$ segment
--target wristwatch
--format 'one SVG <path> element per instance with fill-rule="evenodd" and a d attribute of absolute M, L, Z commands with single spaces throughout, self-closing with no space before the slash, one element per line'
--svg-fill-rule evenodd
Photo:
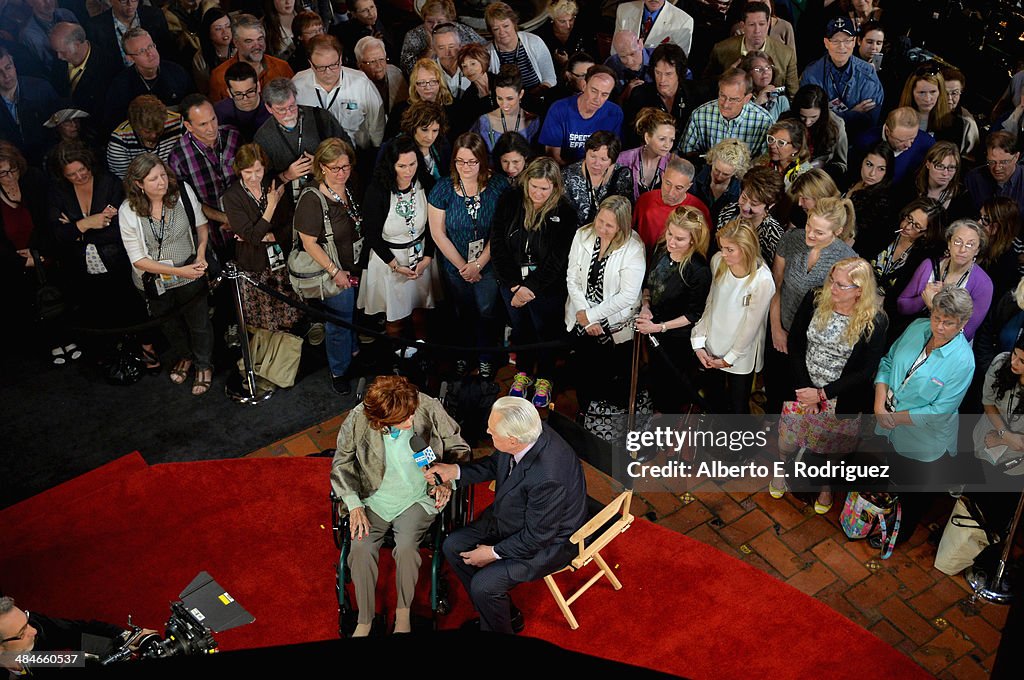
<path fill-rule="evenodd" d="M 998 431 L 997 429 L 997 434 L 1000 438 L 1004 438 L 1003 437 L 1006 432 L 1006 430 L 1004 429 L 1000 429 Z"/>

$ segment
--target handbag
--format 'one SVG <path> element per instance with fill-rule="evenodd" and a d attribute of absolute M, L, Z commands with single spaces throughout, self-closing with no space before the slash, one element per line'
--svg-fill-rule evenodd
<path fill-rule="evenodd" d="M 834 454 L 849 453 L 855 450 L 861 432 L 861 420 L 859 416 L 854 418 L 840 418 L 836 415 L 834 402 L 830 400 L 821 404 L 824 408 L 813 414 L 804 412 L 804 408 L 798 401 L 788 401 L 784 402 L 779 423 L 779 438 L 790 444 L 790 449 L 803 448 L 822 454 Z"/>
<path fill-rule="evenodd" d="M 293 246 L 287 260 L 287 268 L 290 283 L 296 294 L 305 299 L 326 299 L 337 295 L 343 291 L 334 281 L 332 276 L 304 250 L 293 220 Z M 334 240 L 333 229 L 328 213 L 327 202 L 316 187 L 306 187 L 300 195 L 299 201 L 305 193 L 314 193 L 321 203 L 326 241 L 325 250 L 332 263 L 338 264 L 339 260 Z"/>
<path fill-rule="evenodd" d="M 66 307 L 64 296 L 60 288 L 52 283 L 48 283 L 46 269 L 43 259 L 38 251 L 33 249 L 30 254 L 35 264 L 34 268 L 39 284 L 35 294 L 35 303 L 37 318 L 43 321 L 53 320 L 64 314 Z"/>
<path fill-rule="evenodd" d="M 592 434 L 608 442 L 615 444 L 625 444 L 628 421 L 628 410 L 605 400 L 592 400 L 583 415 L 583 427 Z M 649 394 L 646 390 L 640 390 L 637 394 L 634 428 L 638 430 L 645 429 L 647 424 L 653 416 L 653 406 Z"/>
<path fill-rule="evenodd" d="M 942 535 L 934 561 L 935 568 L 948 575 L 955 575 L 974 563 L 975 559 L 991 542 L 984 526 L 984 518 L 972 503 L 970 509 L 964 498 L 959 497 L 956 502 Z"/>
<path fill-rule="evenodd" d="M 279 387 L 288 388 L 293 386 L 299 369 L 303 338 L 283 331 L 271 331 L 266 329 L 249 327 L 250 339 L 250 355 L 255 375 Z M 245 369 L 244 362 L 241 358 L 237 363 L 244 376 Z"/>
<path fill-rule="evenodd" d="M 882 538 L 881 559 L 887 559 L 891 555 L 900 527 L 902 513 L 898 498 L 887 493 L 870 493 L 848 492 L 840 518 L 840 524 L 848 538 L 858 540 L 868 538 L 877 523 L 881 531 Z M 895 511 L 895 515 L 890 532 L 885 518 Z"/>
<path fill-rule="evenodd" d="M 139 381 L 142 376 L 142 363 L 136 348 L 125 338 L 118 342 L 106 375 L 107 382 L 112 385 L 121 386 L 129 386 Z"/>

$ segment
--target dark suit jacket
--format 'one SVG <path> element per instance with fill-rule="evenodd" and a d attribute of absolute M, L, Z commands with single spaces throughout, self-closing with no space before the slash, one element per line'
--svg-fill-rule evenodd
<path fill-rule="evenodd" d="M 118 37 L 114 27 L 112 11 L 109 9 L 91 18 L 85 27 L 89 38 L 94 48 L 104 52 L 106 57 L 115 64 L 121 60 L 120 48 L 118 44 Z M 141 26 L 149 32 L 160 53 L 163 60 L 168 60 L 176 59 L 175 45 L 162 11 L 154 7 L 140 5 L 137 12 Z"/>
<path fill-rule="evenodd" d="M 119 61 L 112 63 L 105 52 L 94 48 L 89 57 L 85 69 L 73 94 L 70 90 L 67 63 L 62 61 L 56 62 L 51 79 L 51 84 L 61 97 L 70 98 L 72 107 L 89 113 L 91 121 L 96 128 L 100 127 L 99 119 L 104 112 L 104 102 L 113 77 L 124 68 Z"/>
<path fill-rule="evenodd" d="M 146 84 L 134 66 L 121 69 L 105 89 L 106 101 L 104 107 L 104 130 L 110 132 L 126 119 L 128 108 L 132 100 L 141 95 L 152 94 L 169 107 L 176 107 L 186 95 L 196 91 L 192 76 L 178 64 L 168 59 L 162 58 L 156 80 Z"/>
<path fill-rule="evenodd" d="M 570 536 L 586 522 L 586 484 L 581 464 L 568 444 L 545 423 L 541 436 L 510 474 L 506 475 L 511 456 L 499 452 L 475 462 L 461 465 L 460 484 L 469 484 L 496 479 L 495 500 L 479 521 L 487 522 L 487 532 L 497 538 L 493 548 L 502 559 L 516 560 L 510 574 L 523 582 L 535 580 L 565 566 L 571 558 L 573 547 L 569 540 Z"/>
<path fill-rule="evenodd" d="M 45 149 L 56 136 L 53 131 L 44 127 L 44 123 L 60 106 L 59 98 L 49 83 L 41 79 L 19 75 L 17 95 L 18 123 L 11 115 L 6 105 L 0 103 L 0 138 L 10 142 L 19 147 L 30 164 L 39 164 Z"/>

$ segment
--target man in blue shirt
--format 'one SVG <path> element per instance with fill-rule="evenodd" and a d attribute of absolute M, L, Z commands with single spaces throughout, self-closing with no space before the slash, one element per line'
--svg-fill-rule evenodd
<path fill-rule="evenodd" d="M 806 66 L 799 85 L 815 84 L 823 88 L 828 95 L 830 109 L 843 118 L 846 123 L 848 133 L 852 136 L 877 124 L 884 100 L 883 89 L 873 66 L 862 60 L 852 58 L 855 45 L 857 32 L 851 20 L 841 16 L 827 22 L 824 44 L 828 54 Z"/>
<path fill-rule="evenodd" d="M 923 164 L 928 151 L 935 143 L 934 138 L 925 131 L 919 129 L 917 112 L 912 107 L 900 107 L 890 112 L 881 128 L 875 128 L 860 135 L 856 141 L 856 153 L 849 167 L 859 169 L 861 162 L 869 149 L 880 141 L 884 141 L 892 150 L 895 158 L 892 183 L 897 184 L 908 178 L 913 178 L 919 168 Z"/>
<path fill-rule="evenodd" d="M 555 102 L 549 110 L 540 133 L 539 140 L 546 148 L 546 153 L 563 166 L 581 159 L 584 154 L 584 146 L 590 135 L 599 130 L 607 130 L 621 137 L 623 111 L 618 105 L 608 100 L 615 86 L 615 73 L 604 65 L 595 65 L 588 69 L 586 83 L 582 93 Z"/>
<path fill-rule="evenodd" d="M 628 30 L 620 30 L 614 34 L 612 42 L 615 49 L 613 54 L 605 61 L 605 65 L 612 69 L 616 76 L 616 83 L 615 94 L 617 101 L 624 102 L 635 87 L 645 83 L 654 82 L 649 63 L 652 50 L 645 48 L 635 33 Z"/>
<path fill-rule="evenodd" d="M 25 0 L 33 13 L 26 22 L 20 33 L 20 41 L 36 55 L 46 69 L 52 68 L 55 60 L 55 55 L 50 49 L 48 34 L 57 23 L 62 22 L 78 23 L 78 19 L 70 10 L 57 7 L 56 0 Z"/>

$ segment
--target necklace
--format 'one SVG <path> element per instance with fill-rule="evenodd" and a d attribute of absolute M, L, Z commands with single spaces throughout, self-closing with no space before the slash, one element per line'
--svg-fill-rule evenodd
<path fill-rule="evenodd" d="M 361 228 L 362 218 L 358 208 L 355 204 L 350 191 L 346 184 L 344 188 L 345 194 L 345 200 L 331 187 L 325 181 L 323 185 L 327 190 L 333 200 L 342 205 L 355 227 L 357 236 L 361 235 Z"/>
<path fill-rule="evenodd" d="M 415 236 L 415 229 L 414 224 L 416 216 L 416 192 L 414 191 L 416 184 L 415 179 L 406 190 L 396 190 L 396 204 L 395 211 L 398 216 L 404 219 L 410 236 Z"/>
<path fill-rule="evenodd" d="M 504 111 L 499 109 L 500 116 L 502 127 L 504 133 L 508 133 L 509 131 L 506 123 L 506 119 Z M 517 113 L 516 120 L 514 128 L 511 130 L 518 133 L 520 124 L 522 110 L 521 107 Z"/>

